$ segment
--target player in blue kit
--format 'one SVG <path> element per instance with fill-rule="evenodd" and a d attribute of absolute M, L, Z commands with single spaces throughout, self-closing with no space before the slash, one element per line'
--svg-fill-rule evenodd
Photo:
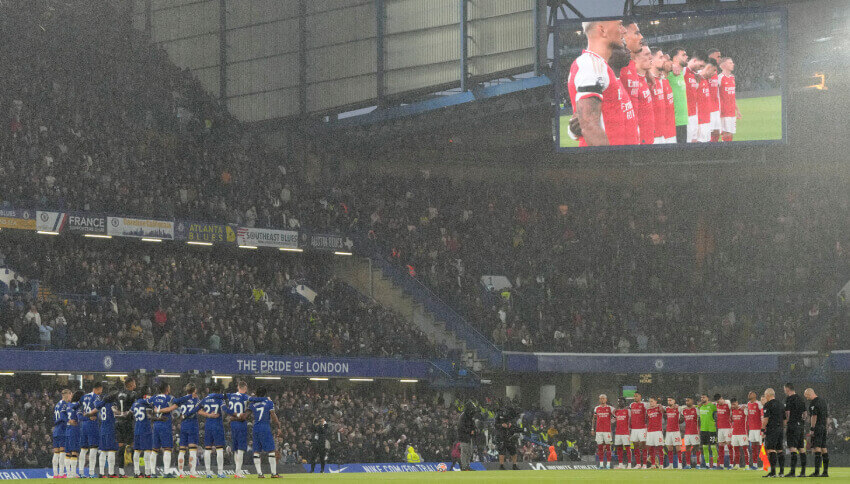
<path fill-rule="evenodd" d="M 84 395 L 80 400 L 80 407 L 84 417 L 81 422 L 80 430 L 81 434 L 81 449 L 79 459 L 79 473 L 81 477 L 85 477 L 84 469 L 86 465 L 86 456 L 88 453 L 88 477 L 94 477 L 97 463 L 98 451 L 100 436 L 96 404 L 100 401 L 103 388 L 102 382 L 95 382 L 91 392 Z"/>
<path fill-rule="evenodd" d="M 174 404 L 178 405 L 178 409 L 181 416 L 179 439 L 179 451 L 177 463 L 177 471 L 179 475 L 183 475 L 186 452 L 188 447 L 189 454 L 190 475 L 195 477 L 197 462 L 197 449 L 199 441 L 199 430 L 197 414 L 188 415 L 190 411 L 196 407 L 200 401 L 197 394 L 197 390 L 194 383 L 189 383 L 184 388 L 186 395 L 174 400 Z"/>
<path fill-rule="evenodd" d="M 178 405 L 174 404 L 174 399 L 170 394 L 170 385 L 166 382 L 159 383 L 159 394 L 148 399 L 149 404 L 153 410 L 153 439 L 152 468 L 156 468 L 157 454 L 163 453 L 163 477 L 172 477 L 173 474 L 170 466 L 172 454 L 173 444 L 172 421 L 171 412 L 177 409 Z"/>
<path fill-rule="evenodd" d="M 223 415 L 225 404 L 224 396 L 221 392 L 221 385 L 216 383 L 210 386 L 210 393 L 199 402 L 194 409 L 190 410 L 186 415 L 190 416 L 196 414 L 205 417 L 204 432 L 204 455 L 206 474 L 208 478 L 213 477 L 211 470 L 211 459 L 213 450 L 215 448 L 218 473 L 218 477 L 224 477 L 224 457 L 225 435 L 223 421 Z"/>
<path fill-rule="evenodd" d="M 115 470 L 116 454 L 118 450 L 118 444 L 116 436 L 116 422 L 114 409 L 117 392 L 107 396 L 94 405 L 98 412 L 97 416 L 100 423 L 100 441 L 99 448 L 100 452 L 99 467 L 99 475 L 103 476 L 116 477 Z"/>
<path fill-rule="evenodd" d="M 66 432 L 65 439 L 66 461 L 66 471 L 65 473 L 68 478 L 77 478 L 78 457 L 81 447 L 80 421 L 82 417 L 81 413 L 79 412 L 80 400 L 84 394 L 80 389 L 72 395 L 70 402 L 65 406 L 66 418 Z"/>
<path fill-rule="evenodd" d="M 263 478 L 261 453 L 267 453 L 272 478 L 279 478 L 276 467 L 277 459 L 274 438 L 270 422 L 272 422 L 279 436 L 280 430 L 280 424 L 275 412 L 273 401 L 267 397 L 267 391 L 263 386 L 256 390 L 255 396 L 249 398 L 249 405 L 248 410 L 254 415 L 253 434 L 253 458 L 258 477 Z"/>
<path fill-rule="evenodd" d="M 147 400 L 150 393 L 150 387 L 144 387 L 139 390 L 140 397 L 135 401 L 131 407 L 134 423 L 134 440 L 133 444 L 134 452 L 133 458 L 134 472 L 135 478 L 144 477 L 140 470 L 140 458 L 144 455 L 145 468 L 144 476 L 152 477 L 152 469 L 150 465 L 152 461 L 152 432 L 150 415 L 151 411 L 150 406 Z"/>
<path fill-rule="evenodd" d="M 66 454 L 65 443 L 66 430 L 68 418 L 67 409 L 67 404 L 71 401 L 72 394 L 69 389 L 63 389 L 61 394 L 62 396 L 61 400 L 54 405 L 54 423 L 52 436 L 53 438 L 53 450 L 54 452 L 52 461 L 54 477 L 65 477 L 65 458 Z"/>
<path fill-rule="evenodd" d="M 231 439 L 231 445 L 234 452 L 235 473 L 234 476 L 238 478 L 244 477 L 242 471 L 242 467 L 244 454 L 247 450 L 247 409 L 249 396 L 247 393 L 248 387 L 246 381 L 239 381 L 237 386 L 238 392 L 227 395 L 227 405 L 226 412 L 230 417 Z"/>

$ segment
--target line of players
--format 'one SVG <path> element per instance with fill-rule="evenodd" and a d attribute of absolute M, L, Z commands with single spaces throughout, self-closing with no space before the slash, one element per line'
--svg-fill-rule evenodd
<path fill-rule="evenodd" d="M 826 445 L 826 429 L 827 413 L 825 401 L 817 396 L 812 389 L 807 389 L 805 395 L 810 403 L 806 405 L 790 383 L 785 385 L 786 402 L 778 420 L 780 427 L 776 428 L 777 419 L 765 414 L 766 405 L 775 398 L 773 390 L 768 388 L 760 401 L 755 392 L 749 392 L 747 402 L 742 406 L 735 397 L 727 400 L 717 393 L 712 401 L 703 393 L 697 406 L 691 396 L 686 398 L 684 407 L 678 406 L 676 399 L 669 396 L 666 407 L 661 405 L 657 397 L 650 397 L 648 402 L 642 402 L 640 393 L 635 393 L 633 402 L 627 405 L 626 399 L 621 397 L 616 409 L 607 404 L 607 395 L 599 395 L 599 405 L 594 409 L 593 418 L 599 469 L 612 467 L 611 445 L 617 448 L 618 468 L 638 469 L 649 468 L 683 469 L 697 468 L 759 469 L 756 460 L 763 444 L 767 452 L 780 454 L 782 450 L 782 428 L 786 429 L 786 439 L 792 457 L 789 477 L 794 475 L 798 456 L 801 464 L 801 476 L 805 475 L 806 457 L 803 430 L 803 414 L 808 412 L 812 421 L 812 445 L 815 455 L 815 476 L 827 477 L 829 460 Z M 780 474 L 784 471 L 784 454 L 779 458 Z M 727 452 L 729 457 L 728 468 L 724 462 Z M 684 423 L 684 436 L 679 427 Z M 821 463 L 825 469 L 820 475 Z"/>
<path fill-rule="evenodd" d="M 659 48 L 645 46 L 637 22 L 613 20 L 583 23 L 588 40 L 587 47 L 571 66 L 567 88 L 574 113 L 568 133 L 579 141 L 579 146 L 628 145 L 732 141 L 740 114 L 736 99 L 735 62 L 729 57 L 722 57 L 719 50 L 711 49 L 706 56 L 696 52 L 689 55 L 684 48 L 674 48 L 668 54 Z"/>
<path fill-rule="evenodd" d="M 186 384 L 184 396 L 174 398 L 169 383 L 163 382 L 157 386 L 158 393 L 153 395 L 149 386 L 136 391 L 135 378 L 128 376 L 122 389 L 103 396 L 103 383 L 96 383 L 90 393 L 62 391 L 62 399 L 54 406 L 54 440 L 53 477 L 85 477 L 86 458 L 88 453 L 88 477 L 94 477 L 99 454 L 99 477 L 116 477 L 116 455 L 124 456 L 124 446 L 133 446 L 134 477 L 154 477 L 159 454 L 163 459 L 162 477 L 198 477 L 197 465 L 200 430 L 198 416 L 204 417 L 204 460 L 207 478 L 211 476 L 212 453 L 216 454 L 218 477 L 224 477 L 225 415 L 230 419 L 231 446 L 234 452 L 235 477 L 243 477 L 242 464 L 248 445 L 248 413 L 253 415 L 253 458 L 258 476 L 263 478 L 261 453 L 267 453 L 272 478 L 278 478 L 273 425 L 279 436 L 280 424 L 265 388 L 257 388 L 253 396 L 247 394 L 247 385 L 243 380 L 238 383 L 236 393 L 223 393 L 220 383 L 213 384 L 208 395 L 200 399 L 195 384 Z M 172 412 L 177 412 L 180 419 L 177 469 L 171 469 L 173 442 Z M 187 455 L 189 467 L 188 473 L 183 473 Z"/>

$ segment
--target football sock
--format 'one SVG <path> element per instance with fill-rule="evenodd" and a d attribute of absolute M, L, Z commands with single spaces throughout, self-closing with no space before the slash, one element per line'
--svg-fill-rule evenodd
<path fill-rule="evenodd" d="M 272 475 L 276 475 L 277 473 L 277 461 L 274 453 L 269 453 L 268 458 L 269 463 L 270 467 L 270 471 Z"/>
<path fill-rule="evenodd" d="M 105 475 L 106 469 L 107 452 L 100 452 L 99 461 L 99 475 Z"/>
<path fill-rule="evenodd" d="M 185 458 L 185 454 L 186 454 L 185 450 L 180 449 L 178 453 L 177 466 L 177 471 L 181 474 L 182 474 L 184 470 Z"/>
<path fill-rule="evenodd" d="M 823 474 L 825 474 L 828 472 L 829 462 L 829 456 L 828 452 L 823 452 L 822 454 Z"/>
<path fill-rule="evenodd" d="M 776 453 L 770 452 L 772 453 L 768 453 L 768 458 L 770 466 L 770 472 L 768 472 L 772 475 L 776 473 L 777 455 Z"/>
<path fill-rule="evenodd" d="M 785 458 L 785 457 L 784 453 L 779 452 L 781 453 L 776 453 L 777 457 L 779 472 L 780 474 L 784 474 Z"/>
<path fill-rule="evenodd" d="M 216 451 L 216 457 L 218 474 L 223 474 L 224 470 L 224 449 L 222 448 L 217 448 Z"/>
<path fill-rule="evenodd" d="M 190 448 L 189 451 L 189 455 L 190 471 L 193 475 L 196 473 L 197 465 L 197 460 L 198 450 L 195 448 Z"/>
<path fill-rule="evenodd" d="M 211 472 L 211 459 L 212 453 L 211 449 L 205 449 L 204 452 L 204 459 L 205 469 L 208 476 Z"/>
<path fill-rule="evenodd" d="M 111 451 L 107 452 L 107 459 L 108 471 L 110 476 L 115 475 L 116 452 L 114 451 Z"/>
<path fill-rule="evenodd" d="M 256 470 L 257 474 L 261 476 L 263 475 L 262 468 L 262 464 L 261 457 L 259 453 L 254 453 L 253 460 Z"/>
<path fill-rule="evenodd" d="M 234 455 L 235 467 L 235 474 L 239 476 L 242 472 L 243 455 L 243 451 L 241 450 L 237 450 Z"/>
<path fill-rule="evenodd" d="M 98 456 L 99 452 L 97 448 L 91 448 L 89 454 L 89 475 L 93 477 L 98 461 Z"/>
<path fill-rule="evenodd" d="M 58 452 L 54 452 L 52 459 L 52 464 L 53 476 L 55 476 L 59 475 L 59 465 L 60 455 Z"/>
<path fill-rule="evenodd" d="M 822 461 L 822 456 L 820 452 L 815 452 L 814 455 L 814 473 L 816 474 L 820 474 L 820 470 Z"/>
<path fill-rule="evenodd" d="M 81 449 L 78 457 L 77 462 L 79 465 L 79 474 L 81 477 L 85 477 L 85 467 L 87 460 L 87 455 L 88 449 Z"/>
<path fill-rule="evenodd" d="M 794 452 L 793 451 L 790 455 L 790 474 L 795 474 L 798 456 L 798 453 Z"/>
<path fill-rule="evenodd" d="M 806 452 L 800 452 L 799 455 L 800 455 L 800 459 L 801 475 L 804 475 L 806 471 L 807 457 L 807 456 Z"/>
<path fill-rule="evenodd" d="M 136 476 L 140 475 L 140 465 L 141 451 L 138 450 L 134 450 L 133 455 L 133 461 L 134 475 Z"/>

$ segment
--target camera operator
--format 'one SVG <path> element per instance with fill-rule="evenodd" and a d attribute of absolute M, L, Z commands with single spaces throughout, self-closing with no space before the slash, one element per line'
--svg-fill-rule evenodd
<path fill-rule="evenodd" d="M 330 441 L 328 437 L 329 431 L 329 426 L 324 418 L 318 417 L 313 420 L 311 428 L 311 441 L 310 458 L 311 468 L 310 472 L 314 473 L 317 461 L 320 463 L 321 473 L 325 473 L 325 468 L 328 452 L 330 449 Z"/>

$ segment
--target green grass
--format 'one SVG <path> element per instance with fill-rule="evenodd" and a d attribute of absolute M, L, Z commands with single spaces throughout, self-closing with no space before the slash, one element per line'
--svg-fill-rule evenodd
<path fill-rule="evenodd" d="M 284 475 L 278 482 L 326 482 L 343 483 L 424 482 L 492 483 L 501 482 L 518 482 L 561 483 L 569 481 L 578 481 L 591 483 L 648 482 L 655 484 L 678 483 L 689 484 L 698 483 L 760 482 L 764 472 L 744 470 L 732 471 L 688 470 L 573 470 L 571 471 L 500 471 L 454 472 L 441 473 L 439 476 L 416 472 L 412 473 L 360 474 L 327 474 L 323 475 L 295 474 Z M 850 468 L 830 468 L 830 475 L 833 480 L 841 482 L 846 479 L 850 480 Z M 85 484 L 93 481 L 76 479 L 60 481 L 64 484 Z M 258 482 L 256 476 L 240 480 L 240 482 Z M 213 480 L 197 480 L 193 482 L 208 482 Z M 262 482 L 269 482 L 266 478 Z"/>
<path fill-rule="evenodd" d="M 738 107 L 743 117 L 737 121 L 737 131 L 733 141 L 751 141 L 782 140 L 782 105 L 781 96 L 770 96 L 768 97 L 738 99 Z M 560 122 L 560 142 L 562 148 L 578 147 L 578 142 L 571 139 L 567 133 L 571 115 L 562 115 Z"/>

